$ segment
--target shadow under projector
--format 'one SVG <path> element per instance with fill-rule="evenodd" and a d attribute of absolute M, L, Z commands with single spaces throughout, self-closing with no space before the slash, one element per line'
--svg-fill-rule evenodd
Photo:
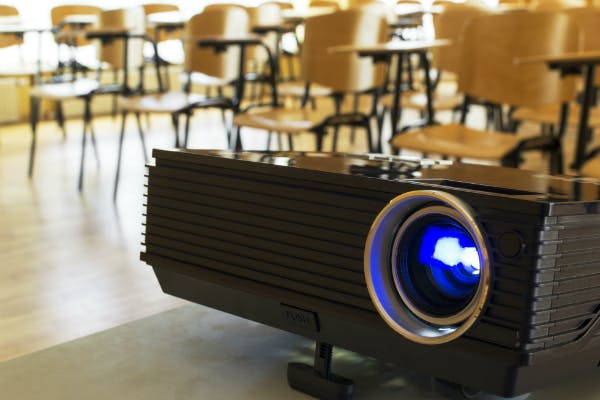
<path fill-rule="evenodd" d="M 331 357 L 333 345 L 392 362 L 399 362 L 436 378 L 436 385 L 453 398 L 494 398 L 526 394 L 545 385 L 597 369 L 600 357 L 600 186 L 597 181 L 539 175 L 521 170 L 394 157 L 288 152 L 280 153 L 177 150 L 154 150 L 155 165 L 149 167 L 145 243 L 141 259 L 152 266 L 164 292 L 316 340 L 315 365 L 289 364 L 288 381 L 293 388 L 324 399 L 351 399 L 353 382 L 331 373 Z"/>

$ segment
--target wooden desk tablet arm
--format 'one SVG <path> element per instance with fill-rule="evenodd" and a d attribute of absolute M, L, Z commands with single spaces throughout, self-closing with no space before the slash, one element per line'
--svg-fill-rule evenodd
<path fill-rule="evenodd" d="M 240 37 L 230 36 L 208 36 L 196 38 L 189 38 L 186 40 L 191 40 L 196 42 L 197 46 L 205 48 L 213 48 L 216 53 L 222 52 L 226 51 L 229 47 L 235 46 L 240 48 L 240 56 L 238 76 L 236 84 L 235 95 L 233 100 L 234 110 L 239 111 L 240 105 L 244 95 L 245 71 L 245 56 L 246 48 L 250 46 L 258 46 L 264 48 L 267 54 L 270 71 L 268 80 L 271 87 L 272 99 L 270 106 L 277 107 L 279 106 L 277 91 L 275 72 L 276 70 L 274 57 L 268 46 L 262 40 L 259 36 L 253 35 L 238 36 Z"/>
<path fill-rule="evenodd" d="M 519 58 L 514 60 L 515 64 L 544 63 L 551 69 L 560 71 L 561 75 L 579 75 L 583 76 L 584 82 L 584 92 L 581 100 L 580 123 L 576 146 L 575 159 L 571 166 L 573 169 L 579 169 L 587 158 L 585 149 L 589 139 L 589 127 L 588 123 L 590 110 L 591 106 L 596 103 L 596 89 L 594 83 L 596 66 L 600 65 L 600 51 L 587 51 L 585 52 L 567 53 L 556 55 L 547 55 Z"/>
<path fill-rule="evenodd" d="M 157 43 L 145 33 L 133 32 L 127 29 L 118 28 L 116 29 L 94 29 L 81 33 L 85 38 L 90 40 L 97 39 L 104 45 L 109 44 L 116 40 L 124 40 L 123 53 L 124 66 L 123 69 L 123 85 L 110 85 L 99 88 L 95 94 L 110 94 L 119 93 L 126 96 L 142 93 L 144 92 L 143 81 L 141 78 L 137 88 L 133 89 L 128 86 L 128 65 L 129 49 L 128 42 L 134 39 L 138 39 L 146 41 L 152 44 L 154 52 L 157 53 Z M 155 65 L 156 69 L 157 80 L 159 88 L 159 93 L 164 91 L 158 63 Z M 141 66 L 139 71 L 143 71 L 143 66 Z"/>

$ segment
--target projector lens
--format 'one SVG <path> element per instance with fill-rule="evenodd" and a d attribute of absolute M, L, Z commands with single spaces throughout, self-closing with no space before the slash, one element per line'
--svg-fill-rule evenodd
<path fill-rule="evenodd" d="M 390 202 L 379 214 L 371 227 L 365 249 L 365 277 L 370 296 L 378 312 L 388 325 L 407 339 L 424 344 L 441 344 L 456 339 L 466 332 L 480 316 L 488 297 L 491 275 L 487 241 L 476 219 L 475 211 L 462 200 L 448 193 L 437 191 L 418 191 L 403 193 Z"/>
<path fill-rule="evenodd" d="M 397 247 L 394 272 L 396 283 L 406 295 L 412 304 L 424 313 L 436 317 L 448 317 L 460 312 L 472 299 L 478 287 L 480 278 L 480 254 L 475 242 L 465 228 L 451 218 L 444 216 L 429 215 L 412 221 L 411 226 L 404 230 Z"/>

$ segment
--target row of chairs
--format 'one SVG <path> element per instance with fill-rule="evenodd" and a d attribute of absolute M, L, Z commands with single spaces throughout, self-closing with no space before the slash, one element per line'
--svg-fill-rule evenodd
<path fill-rule="evenodd" d="M 312 85 L 319 85 L 330 89 L 338 103 L 343 93 L 373 92 L 375 100 L 371 112 L 365 114 L 354 112 L 343 114 L 338 106 L 334 115 L 326 116 L 322 111 L 305 108 L 293 109 L 282 108 L 277 99 L 277 87 L 273 84 L 269 90 L 273 98 L 268 107 L 243 108 L 240 96 L 211 98 L 183 92 L 165 92 L 161 86 L 158 93 L 148 95 L 143 87 L 134 90 L 119 88 L 118 93 L 123 95 L 120 104 L 123 121 L 120 138 L 122 144 L 126 117 L 130 112 L 138 116 L 146 111 L 171 114 L 177 138 L 179 138 L 179 116 L 186 116 L 184 143 L 188 135 L 189 119 L 193 110 L 202 107 L 216 107 L 234 110 L 232 146 L 242 148 L 240 128 L 249 127 L 292 134 L 311 130 L 316 136 L 318 149 L 322 149 L 322 138 L 330 127 L 335 131 L 342 125 L 362 126 L 371 139 L 370 120 L 375 114 L 385 78 L 385 69 L 375 65 L 368 59 L 361 59 L 352 54 L 330 54 L 328 48 L 338 45 L 367 45 L 385 42 L 389 34 L 384 15 L 360 8 L 309 19 L 306 25 L 306 35 L 302 50 L 302 79 L 309 93 Z M 497 104 L 536 105 L 562 99 L 559 78 L 547 71 L 543 65 L 524 68 L 513 65 L 514 49 L 520 49 L 520 56 L 579 49 L 578 33 L 566 17 L 555 13 L 530 13 L 483 15 L 467 25 L 461 44 L 462 60 L 469 60 L 460 69 L 459 86 L 469 99 L 486 100 Z M 533 149 L 551 152 L 554 167 L 560 166 L 560 137 L 538 137 L 521 142 L 513 135 L 474 132 L 460 125 L 434 127 L 421 131 L 395 136 L 391 144 L 396 148 L 412 148 L 428 153 L 450 154 L 457 157 L 496 158 L 507 165 L 518 165 L 522 152 Z M 184 36 L 186 45 L 184 69 L 188 77 L 195 73 L 211 76 L 223 76 L 222 67 L 229 68 L 230 73 L 226 82 L 240 78 L 238 43 L 233 43 L 225 53 L 215 53 L 214 49 L 199 49 L 197 39 L 209 35 L 241 36 L 250 30 L 249 13 L 240 7 L 228 6 L 206 10 L 188 22 Z M 85 99 L 88 108 L 91 97 L 108 91 L 92 86 L 82 88 L 82 79 L 62 85 L 61 90 L 68 88 L 63 98 L 32 90 L 32 100 L 37 101 L 48 96 L 53 100 L 74 97 Z M 133 26 L 129 21 L 145 21 L 138 10 L 138 17 L 100 17 L 100 27 L 110 26 L 105 21 L 121 21 L 120 26 L 131 30 Z M 104 48 L 121 44 L 120 50 L 113 54 L 123 54 L 123 43 L 117 43 L 113 40 L 105 42 Z M 146 39 L 145 26 L 141 23 L 133 30 Z M 33 132 L 31 169 L 35 147 L 35 122 L 32 118 Z M 89 126 L 91 114 L 87 109 L 84 113 L 84 126 Z M 82 151 L 82 169 L 86 140 L 85 127 Z M 58 91 L 60 83 L 45 88 Z M 118 167 L 114 195 L 118 189 Z M 494 91 L 500 91 L 502 96 L 495 98 Z M 451 153 L 458 148 L 467 153 Z M 488 43 L 496 43 L 492 52 Z M 157 64 L 157 80 L 161 73 Z M 83 185 L 81 171 L 79 185 Z M 120 10 L 127 14 L 133 10 Z"/>
<path fill-rule="evenodd" d="M 241 94 L 226 98 L 222 96 L 212 97 L 202 96 L 184 91 L 165 92 L 160 86 L 158 92 L 149 94 L 140 81 L 136 87 L 127 83 L 103 87 L 98 79 L 78 78 L 72 81 L 39 85 L 31 90 L 32 117 L 31 122 L 33 135 L 29 170 L 32 175 L 35 157 L 39 102 L 45 99 L 58 102 L 74 98 L 84 99 L 84 131 L 82 143 L 82 154 L 79 178 L 79 189 L 83 184 L 83 169 L 87 136 L 95 146 L 94 133 L 91 124 L 91 99 L 100 94 L 121 94 L 119 105 L 123 119 L 120 140 L 121 145 L 125 131 L 125 117 L 131 113 L 136 115 L 141 139 L 143 134 L 139 116 L 143 113 L 163 113 L 172 115 L 177 146 L 179 136 L 179 116 L 187 115 L 184 137 L 187 143 L 189 120 L 193 109 L 207 106 L 240 111 Z M 363 44 L 373 43 L 383 40 L 384 25 L 379 16 L 353 12 L 340 18 L 335 17 L 327 28 L 328 20 L 314 24 L 307 33 L 302 54 L 306 81 L 323 81 L 332 90 L 360 90 L 373 86 L 372 78 L 366 78 L 374 75 L 363 68 L 372 69 L 370 62 L 358 59 L 347 62 L 353 56 L 338 56 L 335 64 L 330 64 L 331 57 L 323 55 L 331 44 L 346 44 L 349 37 L 360 37 Z M 188 80 L 183 88 L 189 90 L 194 77 L 209 77 L 220 85 L 236 81 L 240 74 L 238 67 L 239 49 L 232 48 L 222 53 L 215 53 L 213 49 L 199 48 L 195 39 L 213 35 L 240 36 L 250 32 L 250 17 L 244 7 L 232 6 L 207 7 L 204 12 L 191 18 L 185 29 L 185 51 L 184 74 Z M 139 9 L 104 11 L 99 16 L 99 30 L 94 37 L 102 39 L 100 50 L 100 61 L 125 70 L 142 66 L 140 57 L 133 59 L 132 45 L 148 38 L 144 33 L 143 16 Z M 288 133 L 311 129 L 319 132 L 318 137 L 323 138 L 322 124 L 300 125 L 286 114 L 282 119 L 284 129 Z M 264 117 L 255 112 L 248 119 L 248 126 L 259 124 Z M 300 117 L 310 114 L 309 121 L 316 121 L 320 112 L 303 110 Z M 109 31 L 119 28 L 128 28 L 128 36 L 119 37 Z M 327 35 L 335 25 L 342 34 L 332 42 L 333 35 Z M 129 60 L 125 64 L 123 57 L 125 47 L 129 49 Z M 239 130 L 244 120 L 239 118 L 234 121 Z M 118 186 L 119 167 L 117 167 L 115 194 Z M 334 69 L 331 65 L 345 65 L 342 70 Z M 160 65 L 157 65 L 157 78 L 160 83 Z M 381 23 L 381 32 L 371 33 Z M 236 143 L 241 146 L 239 133 Z M 270 93 L 275 94 L 277 89 L 273 87 Z M 118 153 L 120 166 L 121 146 Z M 103 38 L 103 29 L 107 35 Z M 323 44 L 321 38 L 327 38 Z M 356 65 L 364 66 L 356 69 Z M 258 46 L 263 49 L 268 46 Z"/>
<path fill-rule="evenodd" d="M 470 4 L 448 6 L 436 19 L 436 34 L 453 41 L 454 45 L 434 51 L 433 64 L 439 70 L 457 76 L 458 95 L 437 94 L 435 101 L 438 109 L 462 110 L 461 124 L 440 125 L 395 136 L 391 143 L 395 150 L 408 149 L 430 154 L 434 153 L 459 158 L 488 159 L 498 161 L 505 165 L 516 166 L 520 163 L 523 153 L 530 150 L 542 150 L 550 153 L 550 171 L 558 174 L 563 172 L 562 141 L 567 127 L 575 127 L 580 123 L 577 102 L 578 87 L 572 79 L 560 79 L 557 72 L 550 72 L 543 63 L 536 65 L 516 65 L 515 58 L 545 54 L 554 54 L 584 50 L 598 50 L 597 35 L 600 10 L 595 8 L 554 9 L 546 7 L 500 13 Z M 495 129 L 484 134 L 465 126 L 466 112 L 471 103 L 485 104 L 496 121 Z M 523 139 L 513 134 L 522 122 L 534 122 L 542 125 L 543 135 Z M 590 125 L 597 126 L 598 113 L 593 111 Z M 508 115 L 503 116 L 502 110 L 508 110 Z M 403 104 L 410 107 L 408 99 Z"/>

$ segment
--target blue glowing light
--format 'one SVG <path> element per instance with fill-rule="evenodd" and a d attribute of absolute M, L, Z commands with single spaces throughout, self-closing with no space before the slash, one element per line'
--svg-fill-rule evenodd
<path fill-rule="evenodd" d="M 468 295 L 478 285 L 480 272 L 480 256 L 475 242 L 465 229 L 454 224 L 442 223 L 430 224 L 422 230 L 417 239 L 419 263 L 429 271 L 432 281 L 443 294 L 456 298 Z"/>

